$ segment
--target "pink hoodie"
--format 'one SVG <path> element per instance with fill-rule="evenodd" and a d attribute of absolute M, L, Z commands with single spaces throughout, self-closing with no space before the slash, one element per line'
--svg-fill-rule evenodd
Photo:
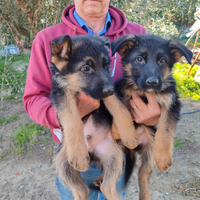
<path fill-rule="evenodd" d="M 72 36 L 84 34 L 89 34 L 84 30 L 82 29 L 74 18 L 73 13 L 75 9 L 75 5 L 71 5 L 64 10 L 62 14 L 62 23 L 49 27 L 39 32 L 35 38 L 32 47 L 25 90 L 23 99 L 25 108 L 28 114 L 32 119 L 32 120 L 41 125 L 49 127 L 52 131 L 53 137 L 56 142 L 60 144 L 60 139 L 56 135 L 53 130 L 60 128 L 57 118 L 57 114 L 55 110 L 51 105 L 50 101 L 49 96 L 51 89 L 51 71 L 49 67 L 50 57 L 51 59 L 50 43 L 53 39 L 62 35 L 65 34 Z M 109 10 L 112 20 L 111 26 L 105 36 L 109 37 L 110 41 L 112 41 L 123 35 L 130 34 L 130 33 L 137 34 L 146 34 L 144 27 L 138 24 L 134 23 L 128 21 L 125 16 L 121 11 L 114 7 L 110 6 Z M 116 70 L 115 69 L 114 81 L 121 77 L 121 59 L 119 55 L 117 55 Z M 114 55 L 111 59 L 111 72 L 114 65 Z"/>

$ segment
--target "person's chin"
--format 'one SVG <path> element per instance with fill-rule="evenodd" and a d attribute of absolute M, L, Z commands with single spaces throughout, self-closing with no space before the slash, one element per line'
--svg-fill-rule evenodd
<path fill-rule="evenodd" d="M 85 13 L 88 13 L 86 14 L 93 16 L 91 15 L 96 16 L 100 14 L 101 14 L 101 9 L 100 11 L 99 7 L 92 7 L 87 9 L 86 8 Z"/>

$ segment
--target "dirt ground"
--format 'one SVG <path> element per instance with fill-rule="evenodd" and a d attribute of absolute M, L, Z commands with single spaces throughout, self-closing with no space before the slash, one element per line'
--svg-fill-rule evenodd
<path fill-rule="evenodd" d="M 52 164 L 52 159 L 56 149 L 56 144 L 53 140 L 49 129 L 46 129 L 37 140 L 42 140 L 45 136 L 48 140 L 43 143 L 30 144 L 26 145 L 25 151 L 26 152 L 20 155 L 16 155 L 11 152 L 0 160 L 0 200 L 45 200 L 60 200 L 59 195 L 55 185 L 56 172 Z M 200 199 L 200 112 L 189 114 L 182 115 L 177 127 L 176 136 L 176 140 L 180 142 L 183 146 L 183 148 L 174 148 L 173 160 L 173 164 L 166 172 L 162 172 L 155 168 L 150 178 L 150 188 L 152 196 L 152 200 L 187 200 Z M 32 122 L 24 110 L 22 101 L 20 102 L 10 101 L 12 102 L 3 102 L 0 111 L 0 116 L 6 118 L 15 115 L 19 116 L 18 120 L 8 124 L 0 126 L 0 155 L 6 154 L 9 150 L 13 148 L 13 143 L 11 136 L 19 125 L 30 123 Z M 139 192 L 137 180 L 138 162 L 132 175 L 131 180 L 128 186 L 126 194 L 126 200 L 139 200 L 138 196 Z M 182 108 L 182 112 L 186 112 L 200 109 L 200 102 L 193 102 L 185 99 L 181 99 L 183 105 Z M 198 193 L 198 198 L 193 196 Z"/>

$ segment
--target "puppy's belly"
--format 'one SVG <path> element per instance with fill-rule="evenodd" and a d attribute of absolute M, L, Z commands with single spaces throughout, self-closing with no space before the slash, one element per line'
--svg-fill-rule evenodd
<path fill-rule="evenodd" d="M 93 122 L 93 120 L 91 116 L 90 116 L 84 126 L 84 134 L 85 142 L 88 148 L 88 151 L 93 152 L 96 154 L 101 155 L 105 154 L 109 149 L 112 145 L 114 141 L 114 139 L 112 135 L 110 130 L 110 126 L 107 124 L 96 127 Z"/>
<path fill-rule="evenodd" d="M 95 126 L 91 115 L 88 119 L 84 126 L 84 134 L 85 142 L 88 148 L 88 151 L 95 154 L 100 156 L 103 155 L 110 150 L 113 146 L 115 142 L 113 137 L 111 133 L 110 126 L 107 124 L 102 125 L 97 127 Z M 137 129 L 137 133 L 139 136 L 138 145 L 142 145 L 143 146 L 147 144 L 148 142 L 149 134 L 145 126 L 144 125 L 140 125 Z"/>
<path fill-rule="evenodd" d="M 148 134 L 149 134 L 147 130 L 144 125 L 139 125 L 136 131 L 137 131 L 137 133 L 139 136 L 138 145 L 146 145 L 148 141 Z"/>

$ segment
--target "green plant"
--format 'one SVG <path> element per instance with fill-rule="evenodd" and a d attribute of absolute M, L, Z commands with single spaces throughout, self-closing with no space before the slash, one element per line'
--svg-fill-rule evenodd
<path fill-rule="evenodd" d="M 200 92 L 199 94 L 200 88 L 200 82 L 195 81 L 194 78 L 195 75 L 197 70 L 199 67 L 198 65 L 194 65 L 194 66 L 190 74 L 188 76 L 187 73 L 191 65 L 189 64 L 185 64 L 177 63 L 174 65 L 173 76 L 175 79 L 177 84 L 176 87 L 180 97 L 189 97 L 193 99 L 194 100 L 200 100 Z"/>
<path fill-rule="evenodd" d="M 10 95 L 15 98 L 18 98 L 19 95 L 23 94 L 26 80 L 27 70 L 28 65 L 27 65 L 29 57 L 27 56 L 10 56 L 12 57 L 7 57 L 2 59 L 0 62 L 0 83 L 1 99 L 2 100 L 8 96 Z M 15 69 L 15 63 L 21 60 L 23 64 L 24 62 L 24 68 L 21 70 L 20 71 Z M 4 95 L 1 94 L 5 93 Z"/>
<path fill-rule="evenodd" d="M 135 0 L 131 1 L 125 0 L 124 1 L 120 0 L 111 0 L 111 4 L 119 8 L 124 12 L 126 16 L 130 21 L 144 25 L 147 31 L 151 33 L 159 35 L 163 37 L 168 37 L 179 38 L 182 33 L 195 22 L 194 16 L 194 12 L 196 12 L 196 8 L 198 5 L 198 0 L 192 0 L 178 1 L 174 0 L 170 1 L 158 0 L 151 1 L 149 0 L 145 1 L 141 0 Z"/>
<path fill-rule="evenodd" d="M 12 116 L 7 118 L 0 118 L 0 127 L 2 125 L 6 125 L 6 124 L 10 123 L 19 119 L 19 116 L 15 115 Z"/>
<path fill-rule="evenodd" d="M 1 160 L 9 154 L 10 154 L 12 150 L 10 149 L 8 150 L 6 151 L 8 152 L 3 153 L 5 152 L 0 151 L 0 160 Z"/>
<path fill-rule="evenodd" d="M 184 147 L 180 139 L 176 136 L 174 138 L 174 148 L 183 148 Z"/>
<path fill-rule="evenodd" d="M 37 137 L 41 134 L 44 129 L 44 127 L 36 124 L 34 123 L 30 123 L 32 124 L 26 124 L 19 127 L 17 129 L 16 133 L 14 133 L 12 137 L 15 147 L 12 153 L 19 154 L 23 153 L 23 148 L 25 144 L 29 142 L 32 143 L 36 143 L 37 141 Z"/>

